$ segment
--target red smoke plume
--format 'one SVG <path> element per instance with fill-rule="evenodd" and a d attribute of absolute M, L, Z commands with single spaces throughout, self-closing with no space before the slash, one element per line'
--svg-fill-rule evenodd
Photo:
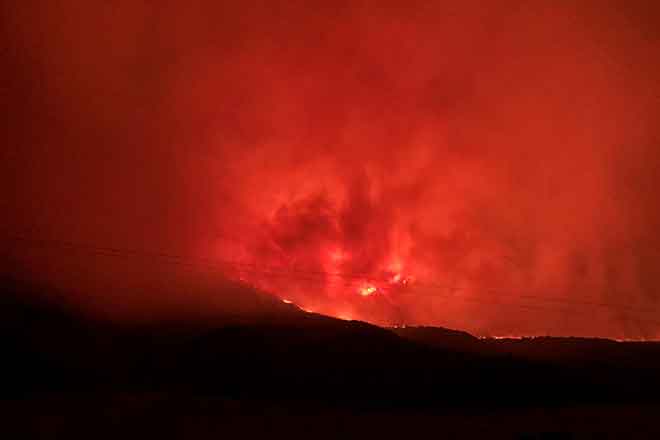
<path fill-rule="evenodd" d="M 660 301 L 656 268 L 659 247 L 660 205 L 652 189 L 660 183 L 657 117 L 660 113 L 659 10 L 654 2 L 582 2 L 578 5 L 510 1 L 484 6 L 482 2 L 381 2 L 379 6 L 358 2 L 277 2 L 250 6 L 243 2 L 158 3 L 116 2 L 105 4 L 70 0 L 47 5 L 26 1 L 4 6 L 8 120 L 3 196 L 9 216 L 6 230 L 15 232 L 220 261 L 223 273 L 253 283 L 305 308 L 329 314 L 387 324 L 435 324 L 492 334 L 568 334 L 625 337 L 659 337 Z M 128 275 L 125 263 L 101 259 L 94 263 L 92 281 L 105 274 L 109 287 L 95 285 L 98 308 L 154 314 L 163 303 L 213 302 L 212 294 L 203 298 L 174 293 L 166 300 L 146 290 L 128 289 L 137 279 L 170 271 L 150 261 Z M 29 265 L 33 276 L 61 280 L 64 272 L 50 263 Z M 29 251 L 11 248 L 16 256 Z"/>

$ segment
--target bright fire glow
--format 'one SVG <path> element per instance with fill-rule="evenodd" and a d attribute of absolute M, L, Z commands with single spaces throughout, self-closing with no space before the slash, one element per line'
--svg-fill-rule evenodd
<path fill-rule="evenodd" d="M 366 285 L 361 287 L 360 286 L 359 291 L 360 295 L 365 296 L 363 297 L 369 296 L 376 292 L 377 288 L 375 286 L 371 285 Z"/>
<path fill-rule="evenodd" d="M 410 276 L 405 276 L 405 277 L 400 273 L 395 273 L 389 280 L 389 284 L 396 285 L 396 284 L 403 285 L 407 285 L 413 282 L 414 278 Z"/>
<path fill-rule="evenodd" d="M 330 253 L 330 257 L 331 261 L 336 262 L 334 263 L 340 262 L 346 259 L 347 257 L 346 253 L 345 253 L 340 249 L 336 249 Z"/>

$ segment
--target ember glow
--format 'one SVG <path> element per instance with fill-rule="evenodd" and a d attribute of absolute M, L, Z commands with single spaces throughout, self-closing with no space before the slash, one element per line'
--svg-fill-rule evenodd
<path fill-rule="evenodd" d="M 591 335 L 624 338 L 660 337 L 659 253 L 660 201 L 652 189 L 660 186 L 660 84 L 660 39 L 656 24 L 660 11 L 654 2 L 424 2 L 275 2 L 202 1 L 189 8 L 182 2 L 39 2 L 25 0 L 8 9 L 2 19 L 10 61 L 4 70 L 11 91 L 3 96 L 8 113 L 2 192 L 6 230 L 116 248 L 132 248 L 189 257 L 200 267 L 166 266 L 151 259 L 132 264 L 116 258 L 52 258 L 45 262 L 8 242 L 8 253 L 32 262 L 15 270 L 62 287 L 77 286 L 72 298 L 106 314 L 138 318 L 241 299 L 235 292 L 191 295 L 190 280 L 212 286 L 217 277 L 236 279 L 315 312 L 389 325 L 441 325 L 488 335 Z M 158 291 L 164 284 L 181 293 Z M 83 284 L 98 293 L 83 294 Z"/>
<path fill-rule="evenodd" d="M 359 290 L 360 295 L 365 296 L 369 296 L 377 292 L 377 288 L 372 285 L 365 285 L 367 286 L 360 287 Z"/>

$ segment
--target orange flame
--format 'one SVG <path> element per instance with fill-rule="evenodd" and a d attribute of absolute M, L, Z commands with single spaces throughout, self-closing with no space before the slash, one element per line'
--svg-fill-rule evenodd
<path fill-rule="evenodd" d="M 366 285 L 359 288 L 359 294 L 365 297 L 369 296 L 377 292 L 377 288 L 375 286 L 368 284 L 370 285 Z"/>

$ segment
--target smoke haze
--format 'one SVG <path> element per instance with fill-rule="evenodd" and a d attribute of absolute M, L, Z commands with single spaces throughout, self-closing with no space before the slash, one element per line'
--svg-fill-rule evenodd
<path fill-rule="evenodd" d="M 646 1 L 526 2 L 342 2 L 158 2 L 68 0 L 57 2 L 2 2 L 4 137 L 1 196 L 7 237 L 19 235 L 185 256 L 192 261 L 223 261 L 220 277 L 239 278 L 310 310 L 383 324 L 435 324 L 486 334 L 549 334 L 660 338 L 660 294 L 658 290 L 660 203 L 655 191 L 660 181 L 660 57 L 659 6 Z M 219 275 L 202 265 L 186 271 L 147 259 L 93 258 L 80 253 L 38 249 L 6 239 L 10 270 L 81 292 L 68 298 L 110 313 L 134 317 L 233 300 L 236 291 L 209 288 Z M 147 280 L 160 280 L 153 290 Z"/>

